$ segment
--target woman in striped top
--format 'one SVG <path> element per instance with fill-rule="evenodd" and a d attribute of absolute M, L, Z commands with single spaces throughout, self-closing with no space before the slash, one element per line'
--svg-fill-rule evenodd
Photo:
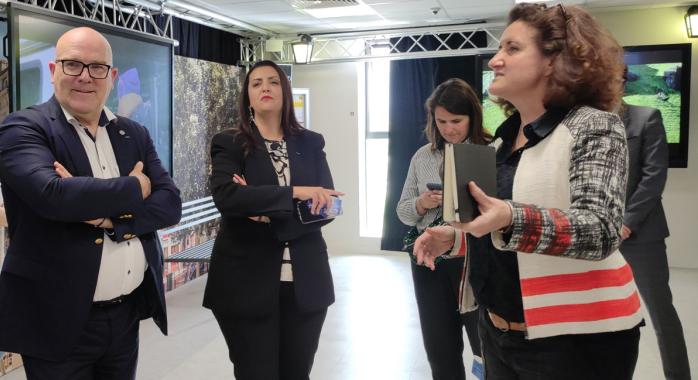
<path fill-rule="evenodd" d="M 491 138 L 482 127 L 482 112 L 479 100 L 471 87 L 462 79 L 452 78 L 440 84 L 426 101 L 427 123 L 425 130 L 429 143 L 421 147 L 412 158 L 397 210 L 398 216 L 403 223 L 414 227 L 414 235 L 423 232 L 428 225 L 441 222 L 442 190 L 429 190 L 427 184 L 441 182 L 444 143 L 467 143 L 486 144 Z M 465 252 L 457 249 L 453 255 L 445 255 L 433 272 L 412 262 L 412 272 L 424 344 L 434 379 L 465 379 L 465 369 L 462 356 L 464 346 L 462 331 L 464 325 L 474 357 L 473 372 L 481 379 L 480 345 L 477 330 L 477 311 L 460 315 L 458 308 L 458 297 Z"/>
<path fill-rule="evenodd" d="M 631 380 L 638 355 L 639 327 L 642 323 L 640 303 L 632 272 L 618 250 L 623 214 L 627 172 L 627 146 L 623 126 L 618 116 L 610 112 L 619 104 L 622 93 L 623 49 L 583 8 L 519 3 L 509 13 L 509 24 L 501 36 L 499 52 L 488 62 L 495 75 L 488 92 L 496 96 L 510 116 L 497 130 L 493 145 L 497 146 L 497 197 L 488 197 L 472 182 L 469 186 L 482 214 L 469 223 L 454 225 L 457 230 L 487 237 L 479 241 L 473 254 L 487 254 L 490 270 L 483 282 L 471 280 L 481 312 L 479 329 L 487 379 L 590 379 Z M 460 237 L 451 227 L 438 227 L 424 234 L 415 244 L 418 261 L 432 267 L 433 255 L 453 245 Z"/>

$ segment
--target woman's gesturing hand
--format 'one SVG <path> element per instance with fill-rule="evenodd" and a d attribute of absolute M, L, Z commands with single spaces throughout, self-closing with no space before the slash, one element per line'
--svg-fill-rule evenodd
<path fill-rule="evenodd" d="M 433 270 L 435 269 L 435 259 L 452 248 L 455 242 L 455 231 L 453 227 L 447 226 L 436 226 L 438 227 L 427 228 L 425 231 L 415 242 L 413 250 L 417 261 L 417 265 L 423 265 Z"/>
<path fill-rule="evenodd" d="M 327 189 L 320 187 L 298 186 L 293 186 L 293 199 L 306 200 L 311 199 L 312 203 L 310 211 L 313 215 L 317 215 L 324 206 L 332 203 L 332 196 L 341 196 L 345 194 L 335 190 Z"/>

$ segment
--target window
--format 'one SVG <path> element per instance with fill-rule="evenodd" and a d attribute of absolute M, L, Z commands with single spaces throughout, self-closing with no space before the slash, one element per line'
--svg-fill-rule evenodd
<path fill-rule="evenodd" d="M 365 123 L 361 128 L 359 145 L 360 188 L 361 192 L 360 199 L 360 236 L 365 237 L 382 237 L 384 208 L 387 184 L 389 112 L 389 94 L 390 60 L 382 59 L 359 64 L 359 73 L 364 73 L 359 75 L 359 96 L 364 98 L 359 100 L 359 104 L 364 104 Z"/>

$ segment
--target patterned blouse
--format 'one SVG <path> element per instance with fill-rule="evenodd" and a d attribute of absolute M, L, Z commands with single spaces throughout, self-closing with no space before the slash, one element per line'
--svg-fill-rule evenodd
<path fill-rule="evenodd" d="M 289 159 L 285 140 L 265 140 L 264 141 L 277 175 L 280 186 L 290 186 L 290 178 Z"/>
<path fill-rule="evenodd" d="M 288 152 L 285 140 L 265 140 L 264 141 L 273 166 L 277 175 L 278 181 L 280 186 L 290 186 L 290 173 Z M 281 281 L 289 282 L 293 281 L 292 267 L 290 253 L 288 247 L 285 247 L 283 254 L 281 272 Z"/>

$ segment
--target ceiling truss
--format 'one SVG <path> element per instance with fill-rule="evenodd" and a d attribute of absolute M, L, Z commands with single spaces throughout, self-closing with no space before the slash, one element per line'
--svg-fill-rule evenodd
<path fill-rule="evenodd" d="M 361 61 L 381 58 L 398 59 L 470 55 L 492 52 L 497 48 L 504 24 L 481 23 L 395 30 L 389 30 L 313 35 L 314 45 L 310 64 Z M 167 9 L 163 2 L 158 4 L 145 0 L 14 0 L 18 2 L 65 13 L 82 18 L 109 24 L 119 27 L 172 39 L 173 35 L 171 17 L 193 18 L 193 16 L 176 9 Z M 240 39 L 241 65 L 248 66 L 261 59 L 270 59 L 280 63 L 293 63 L 292 43 L 297 40 L 295 36 L 284 38 L 281 50 L 272 52 L 266 50 L 266 42 L 271 38 L 267 35 L 260 34 Z M 486 43 L 474 43 L 474 35 L 486 35 Z M 197 22 L 205 24 L 215 20 L 198 19 Z M 218 29 L 226 29 L 217 23 Z"/>
<path fill-rule="evenodd" d="M 494 24 L 482 23 L 451 26 L 368 32 L 361 32 L 313 35 L 314 45 L 310 64 L 361 61 L 381 58 L 398 59 L 472 55 L 492 52 L 496 50 L 499 44 L 499 37 L 506 25 L 502 24 Z M 241 56 L 242 64 L 247 66 L 261 59 L 269 59 L 282 63 L 293 63 L 292 42 L 298 38 L 285 39 L 281 51 L 273 52 L 265 50 L 266 36 L 241 40 Z M 485 42 L 481 42 L 484 34 Z"/>
<path fill-rule="evenodd" d="M 171 20 L 172 15 L 164 13 L 161 8 L 158 10 L 144 3 L 136 3 L 117 0 L 15 0 L 18 2 L 68 14 L 90 20 L 113 25 L 119 27 L 172 39 L 173 35 Z M 157 22 L 156 17 L 162 15 L 165 21 L 162 26 Z"/>

